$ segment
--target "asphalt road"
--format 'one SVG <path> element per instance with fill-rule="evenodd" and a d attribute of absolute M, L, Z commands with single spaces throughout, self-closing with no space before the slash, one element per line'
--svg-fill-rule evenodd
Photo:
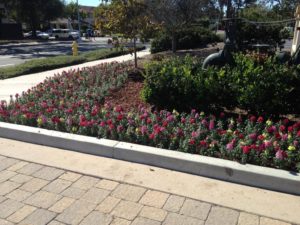
<path fill-rule="evenodd" d="M 51 40 L 43 42 L 34 42 L 14 44 L 0 45 L 0 68 L 20 64 L 30 59 L 61 55 L 68 55 L 72 54 L 71 45 L 73 41 L 60 41 Z M 108 47 L 107 43 L 108 37 L 104 37 L 102 38 L 96 38 L 96 40 L 87 41 L 85 40 L 79 43 L 79 51 L 84 52 Z"/>

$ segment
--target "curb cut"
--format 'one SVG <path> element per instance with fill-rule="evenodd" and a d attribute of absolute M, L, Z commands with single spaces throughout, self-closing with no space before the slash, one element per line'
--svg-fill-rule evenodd
<path fill-rule="evenodd" d="M 154 166 L 207 177 L 266 189 L 292 194 L 300 195 L 300 174 L 283 170 L 257 166 L 248 164 L 244 165 L 232 161 L 209 157 L 180 152 L 135 144 L 128 143 L 105 139 L 101 139 L 79 135 L 60 132 L 26 126 L 0 122 L 0 137 L 53 147 L 106 157 Z"/>

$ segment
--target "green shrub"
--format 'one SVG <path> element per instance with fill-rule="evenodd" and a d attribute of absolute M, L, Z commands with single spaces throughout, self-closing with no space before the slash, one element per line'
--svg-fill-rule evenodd
<path fill-rule="evenodd" d="M 267 58 L 264 62 L 259 62 L 254 58 L 240 54 L 235 56 L 235 67 L 226 69 L 228 74 L 228 81 L 231 85 L 232 90 L 235 94 L 238 107 L 255 112 L 271 114 L 288 113 L 299 112 L 300 107 L 300 67 L 276 63 L 274 58 Z"/>
<path fill-rule="evenodd" d="M 227 66 L 220 69 L 212 67 L 206 70 L 203 70 L 200 62 L 188 57 L 182 60 L 175 58 L 158 62 L 152 63 L 146 66 L 144 88 L 142 92 L 142 97 L 148 102 L 162 109 L 185 111 L 192 109 L 207 110 L 217 110 L 223 107 L 229 108 L 238 107 L 256 114 L 261 114 L 274 115 L 290 113 L 299 113 L 300 109 L 300 66 L 292 66 L 277 64 L 273 58 L 266 58 L 266 61 L 260 62 L 255 58 L 240 54 L 235 56 L 235 66 L 231 67 Z"/>
<path fill-rule="evenodd" d="M 218 108 L 221 103 L 230 107 L 232 98 L 230 98 L 231 94 L 226 87 L 227 87 L 226 80 L 218 71 L 212 68 L 205 71 L 201 67 L 201 63 L 188 56 L 183 59 L 177 58 L 168 59 L 161 62 L 155 62 L 147 65 L 145 69 L 145 80 L 144 87 L 142 91 L 142 97 L 145 101 L 149 102 L 162 109 L 185 111 L 192 109 L 210 110 Z M 227 101 L 224 97 L 228 99 Z"/>
<path fill-rule="evenodd" d="M 218 36 L 208 29 L 206 28 L 200 28 L 195 27 L 191 28 L 183 29 L 177 32 L 177 49 L 191 49 L 201 47 L 213 42 L 219 41 L 219 40 Z M 151 53 L 154 53 L 169 50 L 172 48 L 172 43 L 171 36 L 165 32 L 161 32 L 151 43 Z"/>

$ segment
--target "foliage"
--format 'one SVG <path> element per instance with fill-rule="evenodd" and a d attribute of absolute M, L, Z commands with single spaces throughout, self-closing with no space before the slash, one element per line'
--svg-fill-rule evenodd
<path fill-rule="evenodd" d="M 28 1 L 20 0 L 10 0 L 5 3 L 6 7 L 10 10 L 16 20 L 25 23 L 29 24 L 33 32 L 33 35 L 35 35 L 35 32 L 39 27 L 41 23 L 46 23 L 58 17 L 63 15 L 63 11 L 64 5 L 61 0 L 46 0 L 48 1 L 40 0 L 32 0 Z"/>
<path fill-rule="evenodd" d="M 238 28 L 236 32 L 236 40 L 239 45 L 254 44 L 260 43 L 269 44 L 274 46 L 281 45 L 283 38 L 287 38 L 285 34 L 281 32 L 284 27 L 283 24 L 264 25 L 254 24 L 242 20 L 237 23 Z M 274 21 L 281 20 L 281 18 L 271 10 L 259 5 L 250 7 L 241 10 L 240 17 L 245 18 L 251 21 L 265 22 L 270 21 Z"/>
<path fill-rule="evenodd" d="M 231 85 L 232 89 L 236 96 L 237 105 L 241 108 L 254 112 L 271 114 L 290 113 L 300 112 L 300 99 L 296 96 L 300 96 L 300 66 L 290 66 L 276 63 L 275 59 L 271 58 L 266 58 L 263 62 L 256 57 L 254 59 L 252 55 L 245 55 L 240 54 L 235 56 L 236 65 L 232 68 L 227 68 L 225 73 L 228 73 L 228 81 Z"/>
<path fill-rule="evenodd" d="M 119 0 L 115 0 L 110 4 L 105 6 L 101 5 L 98 7 L 104 8 L 98 12 L 102 13 L 98 19 L 96 20 L 98 24 L 97 25 L 98 28 L 103 28 L 110 31 L 112 33 L 119 33 L 123 34 L 124 38 L 133 39 L 134 43 L 135 68 L 137 67 L 136 42 L 138 35 L 143 34 L 145 31 L 153 28 L 148 17 L 146 13 L 146 6 L 141 1 L 137 0 L 131 0 L 125 1 Z"/>
<path fill-rule="evenodd" d="M 177 49 L 191 49 L 205 46 L 206 44 L 215 42 L 219 41 L 219 40 L 218 36 L 208 29 L 199 27 L 192 27 L 194 28 L 190 28 L 182 29 L 176 32 L 177 39 L 178 39 L 177 45 Z M 171 50 L 172 48 L 172 43 L 171 38 L 166 32 L 162 32 L 157 35 L 157 36 L 151 43 L 151 53 L 161 52 L 162 51 Z"/>
<path fill-rule="evenodd" d="M 192 62 L 192 58 L 187 58 L 181 61 L 177 58 L 165 61 L 150 64 L 146 67 L 144 88 L 142 94 L 145 100 L 161 108 L 174 109 L 181 111 L 185 111 L 194 108 L 204 110 L 210 110 L 224 107 L 229 108 L 237 107 L 251 112 L 276 116 L 276 115 L 290 113 L 298 113 L 300 110 L 300 73 L 300 67 L 277 64 L 275 60 L 271 58 L 265 58 L 264 62 L 262 57 L 245 56 L 240 54 L 235 57 L 235 65 L 232 67 L 227 66 L 221 69 L 211 68 L 204 70 L 201 68 L 201 64 Z"/>
<path fill-rule="evenodd" d="M 73 65 L 96 60 L 113 57 L 129 53 L 133 53 L 131 49 L 125 49 L 121 50 L 117 49 L 116 50 L 110 49 L 99 49 L 101 50 L 96 50 L 82 53 L 80 56 L 72 57 L 74 56 L 62 56 L 50 57 L 42 59 L 36 59 L 28 61 L 22 64 L 11 67 L 3 68 L 0 69 L 0 79 L 5 79 L 27 74 L 53 69 L 71 65 Z M 140 50 L 144 49 L 144 47 L 138 46 L 137 49 Z"/>
<path fill-rule="evenodd" d="M 145 78 L 144 87 L 142 91 L 142 96 L 144 100 L 158 107 L 158 108 L 171 110 L 175 109 L 179 111 L 188 111 L 194 108 L 207 111 L 209 110 L 216 109 L 220 106 L 225 106 L 230 107 L 231 103 L 232 95 L 224 77 L 219 72 L 213 68 L 209 68 L 208 70 L 202 70 L 202 63 L 188 56 L 183 59 L 179 58 L 168 59 L 160 62 L 156 62 L 148 64 L 145 69 Z"/>
<path fill-rule="evenodd" d="M 206 0 L 167 0 L 163 1 L 157 0 L 144 0 L 145 3 L 152 18 L 152 20 L 161 25 L 167 34 L 171 37 L 172 42 L 172 50 L 174 53 L 177 49 L 176 45 L 177 45 L 177 35 L 176 31 L 190 26 L 194 22 L 198 19 L 202 18 L 207 16 L 207 9 L 211 6 L 210 1 Z"/>
<path fill-rule="evenodd" d="M 215 157 L 247 163 L 295 171 L 299 171 L 300 155 L 300 123 L 293 123 L 286 119 L 274 123 L 270 120 L 265 121 L 263 117 L 250 116 L 249 118 L 226 118 L 222 112 L 219 117 L 211 115 L 200 114 L 193 110 L 188 114 L 179 114 L 178 112 L 158 111 L 151 112 L 143 108 L 129 112 L 124 112 L 122 108 L 117 106 L 113 108 L 108 105 L 103 106 L 103 99 L 110 92 L 121 86 L 126 80 L 128 69 L 133 68 L 123 64 L 112 63 L 114 64 L 102 64 L 93 68 L 86 68 L 82 70 L 72 70 L 47 79 L 35 87 L 15 97 L 8 105 L 5 101 L 0 103 L 0 121 L 20 124 L 73 133 L 136 143 L 196 154 Z M 186 65 L 187 69 L 193 65 Z"/>
<path fill-rule="evenodd" d="M 77 3 L 76 3 L 72 1 L 72 2 L 69 3 L 65 5 L 64 9 L 64 13 L 65 17 L 70 18 L 72 20 L 78 20 L 78 14 L 77 10 L 78 8 Z M 81 10 L 81 12 L 79 9 L 79 12 L 81 20 L 85 19 L 86 17 L 87 19 L 87 13 Z"/>

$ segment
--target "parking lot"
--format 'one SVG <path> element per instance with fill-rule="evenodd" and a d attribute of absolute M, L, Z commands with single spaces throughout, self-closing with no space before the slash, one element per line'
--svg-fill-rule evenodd
<path fill-rule="evenodd" d="M 72 41 L 59 40 L 50 40 L 46 41 L 36 42 L 36 41 L 25 43 L 21 43 L 17 44 L 15 43 L 3 45 L 0 45 L 0 67 L 4 67 L 9 66 L 20 64 L 27 60 L 52 56 L 63 55 L 70 55 L 72 52 L 71 47 Z M 79 43 L 79 51 L 82 52 L 94 50 L 108 47 L 107 43 L 108 37 L 97 37 L 97 38 L 89 40 L 82 39 L 84 40 Z"/>

